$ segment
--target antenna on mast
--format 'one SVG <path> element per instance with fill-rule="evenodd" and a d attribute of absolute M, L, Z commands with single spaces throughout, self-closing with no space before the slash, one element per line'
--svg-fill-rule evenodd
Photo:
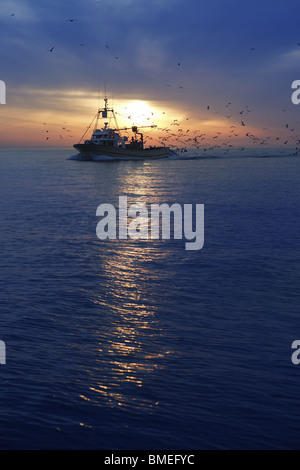
<path fill-rule="evenodd" d="M 105 107 L 103 112 L 102 110 L 102 116 L 103 118 L 107 118 L 108 107 L 107 105 L 108 101 L 106 87 L 106 80 L 105 82 L 105 99 L 104 97 Z M 103 114 L 104 113 L 106 114 Z"/>
<path fill-rule="evenodd" d="M 98 81 L 98 110 L 100 107 L 100 96 L 101 92 L 100 87 L 100 76 L 99 74 Z"/>

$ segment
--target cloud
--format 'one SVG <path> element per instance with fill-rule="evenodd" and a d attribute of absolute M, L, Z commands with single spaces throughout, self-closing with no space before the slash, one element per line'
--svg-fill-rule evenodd
<path fill-rule="evenodd" d="M 261 123 L 269 111 L 270 121 L 274 120 L 276 109 L 288 106 L 291 81 L 300 78 L 296 73 L 300 57 L 300 49 L 296 45 L 300 39 L 292 32 L 298 30 L 296 15 L 287 14 L 295 4 L 294 0 L 274 4 L 271 0 L 246 2 L 213 0 L 106 0 L 65 0 L 61 2 L 57 0 L 3 0 L 0 5 L 0 16 L 2 21 L 0 40 L 3 46 L 0 52 L 1 68 L 1 79 L 6 82 L 8 103 L 12 106 L 39 112 L 43 110 L 55 113 L 68 107 L 77 112 L 79 104 L 87 111 L 88 106 L 93 111 L 93 101 L 96 97 L 99 85 L 103 91 L 106 82 L 108 92 L 116 98 L 141 100 L 162 103 L 185 114 L 192 114 L 210 123 L 205 114 L 207 105 L 211 105 L 214 110 L 213 123 L 223 113 L 225 104 L 231 100 L 237 114 L 246 104 L 261 109 L 256 115 L 257 122 Z M 294 117 L 296 112 L 294 108 L 288 111 Z M 76 90 L 80 95 L 76 103 Z"/>
<path fill-rule="evenodd" d="M 299 70 L 300 54 L 300 47 L 299 45 L 297 49 L 295 48 L 292 50 L 279 55 L 274 59 L 272 64 L 274 68 L 276 68 L 279 70 Z"/>

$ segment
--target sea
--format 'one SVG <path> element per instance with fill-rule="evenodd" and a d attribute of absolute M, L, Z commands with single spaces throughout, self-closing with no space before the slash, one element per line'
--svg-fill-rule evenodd
<path fill-rule="evenodd" d="M 300 157 L 291 149 L 239 149 L 227 151 L 189 152 L 154 161 L 77 161 L 75 149 L 1 149 L 0 154 L 1 259 L 0 266 L 0 340 L 6 354 L 0 365 L 0 450 L 191 450 L 300 450 L 300 409 L 299 404 L 300 366 L 292 360 L 294 342 L 300 340 L 300 183 Z M 205 243 L 201 250 L 187 250 L 181 239 L 99 239 L 96 234 L 98 205 L 108 204 L 118 207 L 119 196 L 127 196 L 129 204 L 200 204 L 205 208 Z"/>

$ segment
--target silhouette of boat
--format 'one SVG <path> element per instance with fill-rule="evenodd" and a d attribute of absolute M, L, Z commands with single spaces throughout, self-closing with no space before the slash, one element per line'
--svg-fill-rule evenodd
<path fill-rule="evenodd" d="M 145 148 L 143 135 L 139 130 L 146 127 L 155 128 L 158 126 L 143 126 L 139 127 L 135 126 L 128 128 L 119 129 L 114 109 L 108 107 L 108 97 L 104 98 L 104 108 L 99 109 L 92 122 L 78 144 L 74 144 L 74 148 L 80 152 L 82 159 L 88 159 L 94 155 L 99 155 L 124 159 L 143 159 L 147 158 L 154 159 L 169 158 L 170 147 L 149 147 Z M 95 120 L 96 122 L 90 140 L 85 140 L 82 144 L 82 141 L 88 131 L 92 126 Z M 101 118 L 105 120 L 114 120 L 114 127 L 109 127 L 109 122 L 105 122 L 103 127 L 99 129 L 98 125 Z M 131 140 L 126 136 L 121 137 L 120 132 L 130 130 L 133 134 Z"/>

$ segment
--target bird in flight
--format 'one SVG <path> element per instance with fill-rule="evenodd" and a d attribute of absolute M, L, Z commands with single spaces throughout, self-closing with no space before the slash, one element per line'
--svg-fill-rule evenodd
<path fill-rule="evenodd" d="M 53 52 L 54 48 L 53 46 L 49 51 L 49 52 Z"/>

